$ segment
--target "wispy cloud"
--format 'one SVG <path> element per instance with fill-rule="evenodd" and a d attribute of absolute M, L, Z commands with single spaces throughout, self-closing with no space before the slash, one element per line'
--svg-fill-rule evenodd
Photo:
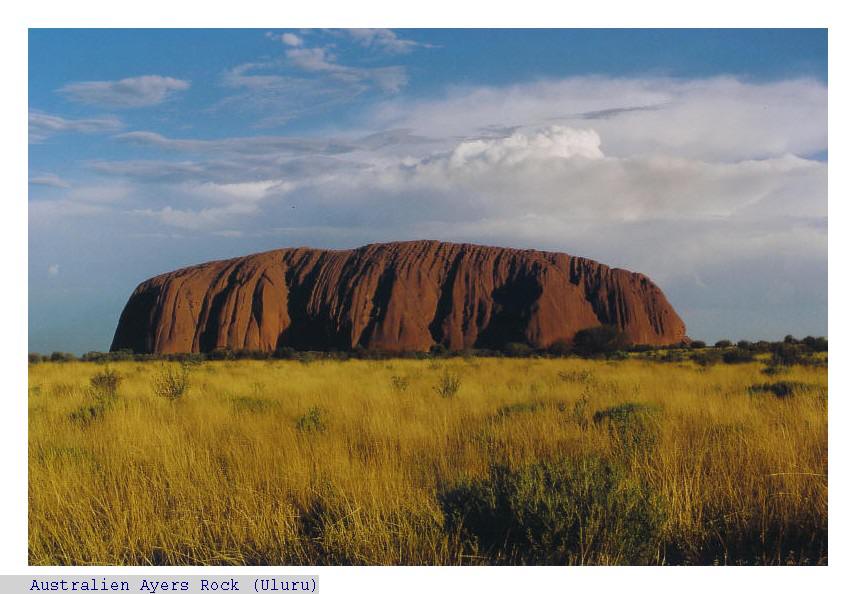
<path fill-rule="evenodd" d="M 151 106 L 160 104 L 167 100 L 176 93 L 190 88 L 190 81 L 157 75 L 147 75 L 112 81 L 90 81 L 71 83 L 60 88 L 59 92 L 71 100 L 80 103 L 115 108 L 135 108 Z"/>
<path fill-rule="evenodd" d="M 253 126 L 261 128 L 280 125 L 298 118 L 331 109 L 348 103 L 367 91 L 370 87 L 365 84 L 345 84 L 328 76 L 307 76 L 302 72 L 297 73 L 284 57 L 266 62 L 245 63 L 231 68 L 224 73 L 222 79 L 224 86 L 237 91 L 217 102 L 210 110 L 215 112 L 226 110 L 243 114 L 256 120 Z"/>
<path fill-rule="evenodd" d="M 245 154 L 269 154 L 273 152 L 280 153 L 307 154 L 341 154 L 354 150 L 355 145 L 330 139 L 317 139 L 288 136 L 261 136 L 225 138 L 209 140 L 169 138 L 154 132 L 137 131 L 117 135 L 116 138 L 121 141 L 138 145 L 175 151 L 204 153 L 209 152 L 219 152 Z"/>
<path fill-rule="evenodd" d="M 371 68 L 348 66 L 339 64 L 335 55 L 326 48 L 316 47 L 314 48 L 298 48 L 286 50 L 286 55 L 292 64 L 298 68 L 307 72 L 320 73 L 327 75 L 338 81 L 351 84 L 371 83 L 383 91 L 390 93 L 398 93 L 407 83 L 407 76 L 405 68 L 400 66 L 376 67 Z"/>
<path fill-rule="evenodd" d="M 416 48 L 433 48 L 438 46 L 399 37 L 394 31 L 389 29 L 367 28 L 361 29 L 347 29 L 345 30 L 348 35 L 364 47 L 378 49 L 391 53 L 398 54 L 409 52 Z"/>
<path fill-rule="evenodd" d="M 259 127 L 282 125 L 299 117 L 317 113 L 351 102 L 361 96 L 373 93 L 388 96 L 396 95 L 405 88 L 409 80 L 407 69 L 400 65 L 370 66 L 342 63 L 334 44 L 318 45 L 307 43 L 307 39 L 294 33 L 277 34 L 270 32 L 266 36 L 285 45 L 279 57 L 235 65 L 222 74 L 223 85 L 238 92 L 219 100 L 212 109 L 216 111 L 227 109 L 248 114 L 264 114 L 255 124 Z M 370 34 L 357 33 L 361 45 L 394 48 L 415 47 L 415 43 L 382 33 L 383 30 L 360 30 L 374 32 Z M 352 37 L 347 31 L 333 30 L 334 35 Z M 387 53 L 403 53 L 391 50 Z"/>
<path fill-rule="evenodd" d="M 51 187 L 56 188 L 70 188 L 71 184 L 65 180 L 54 174 L 46 173 L 48 174 L 32 175 L 29 178 L 29 185 L 34 185 Z"/>
<path fill-rule="evenodd" d="M 34 110 L 30 110 L 28 115 L 29 143 L 36 143 L 41 142 L 54 135 L 64 133 L 78 133 L 91 134 L 116 132 L 123 127 L 122 123 L 118 118 L 111 116 L 93 118 L 71 119 Z"/>
<path fill-rule="evenodd" d="M 238 217 L 245 217 L 259 213 L 262 202 L 272 196 L 286 194 L 293 189 L 293 184 L 280 180 L 265 180 L 254 182 L 221 184 L 208 182 L 202 183 L 189 183 L 180 185 L 180 190 L 206 204 L 200 209 L 165 207 L 158 209 L 147 208 L 134 210 L 132 214 L 157 220 L 164 224 L 189 230 L 210 229 L 224 225 Z M 235 231 L 229 230 L 233 237 Z M 219 229 L 220 234 L 225 230 Z"/>

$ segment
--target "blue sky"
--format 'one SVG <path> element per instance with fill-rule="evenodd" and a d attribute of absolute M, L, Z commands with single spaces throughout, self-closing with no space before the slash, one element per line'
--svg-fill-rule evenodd
<path fill-rule="evenodd" d="M 122 306 L 135 285 L 149 276 L 188 264 L 286 246 L 351 247 L 374 241 L 429 238 L 565 251 L 649 274 L 665 291 L 696 338 L 762 338 L 827 333 L 827 31 L 821 30 L 363 30 L 30 30 L 29 43 L 29 350 L 41 352 L 107 350 Z"/>

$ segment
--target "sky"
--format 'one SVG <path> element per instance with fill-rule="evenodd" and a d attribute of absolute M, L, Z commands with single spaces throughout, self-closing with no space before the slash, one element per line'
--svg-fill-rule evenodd
<path fill-rule="evenodd" d="M 426 30 L 256 30 L 31 30 L 29 34 L 29 351 L 34 352 L 108 350 L 123 305 L 139 281 L 182 266 L 282 247 L 348 248 L 381 241 L 433 239 L 565 252 L 647 274 L 662 288 L 695 339 L 763 339 L 827 334 L 827 30 Z"/>

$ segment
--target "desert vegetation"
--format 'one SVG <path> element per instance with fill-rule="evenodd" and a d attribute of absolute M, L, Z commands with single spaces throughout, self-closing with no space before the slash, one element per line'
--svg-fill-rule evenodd
<path fill-rule="evenodd" d="M 519 354 L 506 358 L 437 354 L 429 359 L 303 356 L 264 359 L 184 357 L 182 361 L 54 357 L 31 359 L 29 378 L 29 561 L 33 565 L 100 564 L 825 564 L 827 557 L 827 375 L 823 350 L 796 340 L 762 348 L 753 344 L 645 349 L 615 357 L 599 348 L 616 337 L 595 335 L 586 345 L 598 358 Z"/>

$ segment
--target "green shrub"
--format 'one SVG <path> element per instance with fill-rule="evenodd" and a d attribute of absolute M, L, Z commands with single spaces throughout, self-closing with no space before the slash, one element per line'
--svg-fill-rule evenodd
<path fill-rule="evenodd" d="M 434 391 L 443 398 L 450 398 L 455 396 L 458 392 L 462 383 L 459 375 L 453 373 L 446 369 L 440 379 L 438 384 L 434 386 Z"/>
<path fill-rule="evenodd" d="M 102 417 L 104 412 L 108 409 L 106 402 L 96 402 L 92 404 L 81 406 L 70 414 L 69 417 L 71 421 L 79 424 L 85 426 Z"/>
<path fill-rule="evenodd" d="M 527 357 L 533 355 L 533 349 L 529 344 L 518 342 L 510 342 L 505 345 L 502 351 L 505 356 L 512 357 Z"/>
<path fill-rule="evenodd" d="M 162 365 L 159 371 L 155 376 L 152 386 L 155 395 L 174 401 L 184 396 L 189 389 L 190 385 L 189 370 L 188 366 L 182 364 L 177 367 L 169 365 Z"/>
<path fill-rule="evenodd" d="M 724 339 L 716 342 L 714 345 L 717 348 L 728 348 L 732 346 L 733 344 L 731 340 Z"/>
<path fill-rule="evenodd" d="M 604 325 L 581 330 L 574 335 L 574 346 L 577 353 L 583 356 L 593 356 L 602 355 L 620 350 L 626 347 L 629 341 L 624 333 L 620 331 L 614 326 Z"/>
<path fill-rule="evenodd" d="M 731 364 L 746 363 L 754 361 L 754 354 L 750 351 L 738 348 L 739 349 L 731 349 L 725 352 L 722 357 L 723 362 L 727 364 Z"/>
<path fill-rule="evenodd" d="M 828 352 L 828 340 L 824 337 L 818 337 L 806 336 L 801 342 L 806 348 L 812 352 Z"/>
<path fill-rule="evenodd" d="M 79 407 L 69 415 L 72 422 L 86 426 L 99 419 L 114 405 L 118 392 L 118 388 L 121 382 L 121 376 L 113 370 L 107 369 L 90 377 L 90 389 L 87 396 L 93 400 L 89 403 Z"/>
<path fill-rule="evenodd" d="M 279 359 L 292 360 L 296 358 L 297 351 L 291 347 L 279 347 L 274 351 L 273 355 L 272 355 L 274 359 Z"/>
<path fill-rule="evenodd" d="M 662 503 L 648 486 L 627 475 L 623 466 L 601 457 L 583 456 L 578 458 L 541 461 L 518 470 L 501 465 L 492 465 L 486 479 L 465 481 L 440 491 L 439 500 L 448 530 L 458 533 L 466 545 L 500 563 L 555 564 L 608 562 L 629 564 L 651 562 L 655 556 L 665 516 Z"/>
<path fill-rule="evenodd" d="M 644 454 L 652 449 L 657 440 L 658 434 L 654 419 L 655 414 L 659 412 L 659 408 L 646 404 L 631 402 L 626 402 L 594 413 L 593 420 L 596 425 L 605 426 L 610 434 L 626 455 Z"/>
<path fill-rule="evenodd" d="M 207 358 L 212 361 L 223 360 L 233 360 L 235 357 L 235 353 L 231 349 L 227 348 L 217 348 L 207 354 Z"/>
<path fill-rule="evenodd" d="M 325 431 L 327 424 L 325 419 L 326 415 L 322 408 L 316 406 L 312 406 L 309 411 L 298 419 L 296 423 L 297 430 L 308 433 Z"/>
<path fill-rule="evenodd" d="M 202 353 L 176 353 L 167 355 L 167 360 L 178 362 L 185 366 L 189 367 L 202 365 L 206 360 L 206 355 Z"/>
<path fill-rule="evenodd" d="M 546 408 L 546 403 L 539 401 L 533 402 L 523 402 L 506 405 L 500 407 L 497 414 L 500 418 L 522 413 L 533 413 L 542 410 Z"/>
<path fill-rule="evenodd" d="M 574 347 L 573 339 L 560 339 L 551 344 L 547 350 L 548 354 L 558 357 L 565 357 L 576 354 Z"/>
<path fill-rule="evenodd" d="M 582 369 L 584 370 L 577 371 L 559 372 L 558 377 L 561 381 L 569 383 L 587 383 L 593 379 L 593 375 L 590 369 Z"/>
<path fill-rule="evenodd" d="M 113 399 L 117 396 L 118 388 L 122 380 L 121 376 L 115 371 L 108 368 L 101 372 L 97 373 L 90 378 L 90 385 L 95 394 L 99 397 L 109 399 Z"/>
<path fill-rule="evenodd" d="M 236 412 L 255 413 L 265 412 L 274 408 L 279 404 L 275 401 L 259 397 L 245 396 L 239 396 L 232 399 L 232 404 Z"/>
<path fill-rule="evenodd" d="M 790 366 L 809 363 L 810 361 L 806 358 L 800 344 L 785 342 L 783 343 L 777 343 L 772 346 L 772 355 L 770 361 L 771 365 L 776 366 Z"/>
<path fill-rule="evenodd" d="M 323 353 L 312 351 L 299 351 L 296 356 L 297 361 L 303 364 L 309 364 L 313 362 L 317 361 L 323 358 Z"/>
<path fill-rule="evenodd" d="M 693 352 L 690 359 L 697 364 L 703 367 L 708 367 L 717 363 L 722 359 L 717 351 L 709 350 Z"/>
<path fill-rule="evenodd" d="M 659 361 L 664 362 L 670 363 L 677 362 L 682 362 L 686 360 L 685 354 L 683 350 L 673 349 L 669 349 L 658 358 Z"/>
<path fill-rule="evenodd" d="M 644 353 L 648 353 L 657 349 L 655 346 L 650 344 L 640 343 L 642 344 L 628 345 L 627 347 L 628 351 L 633 352 Z"/>
<path fill-rule="evenodd" d="M 401 376 L 393 376 L 391 379 L 391 383 L 394 390 L 399 393 L 405 393 L 409 386 L 409 381 L 407 377 Z"/>
<path fill-rule="evenodd" d="M 589 396 L 585 391 L 574 403 L 571 415 L 574 422 L 582 429 L 587 429 L 589 422 L 588 408 L 589 400 Z"/>
<path fill-rule="evenodd" d="M 780 381 L 773 383 L 755 384 L 746 389 L 752 394 L 763 393 L 770 393 L 779 398 L 785 398 L 793 396 L 796 392 L 804 391 L 810 388 L 807 384 L 791 381 Z"/>
<path fill-rule="evenodd" d="M 449 352 L 447 348 L 444 344 L 439 343 L 431 346 L 429 352 L 432 357 L 436 357 L 440 358 L 448 356 Z"/>
<path fill-rule="evenodd" d="M 707 346 L 705 341 L 701 340 L 694 340 L 689 343 L 690 348 L 697 349 L 705 348 Z"/>

